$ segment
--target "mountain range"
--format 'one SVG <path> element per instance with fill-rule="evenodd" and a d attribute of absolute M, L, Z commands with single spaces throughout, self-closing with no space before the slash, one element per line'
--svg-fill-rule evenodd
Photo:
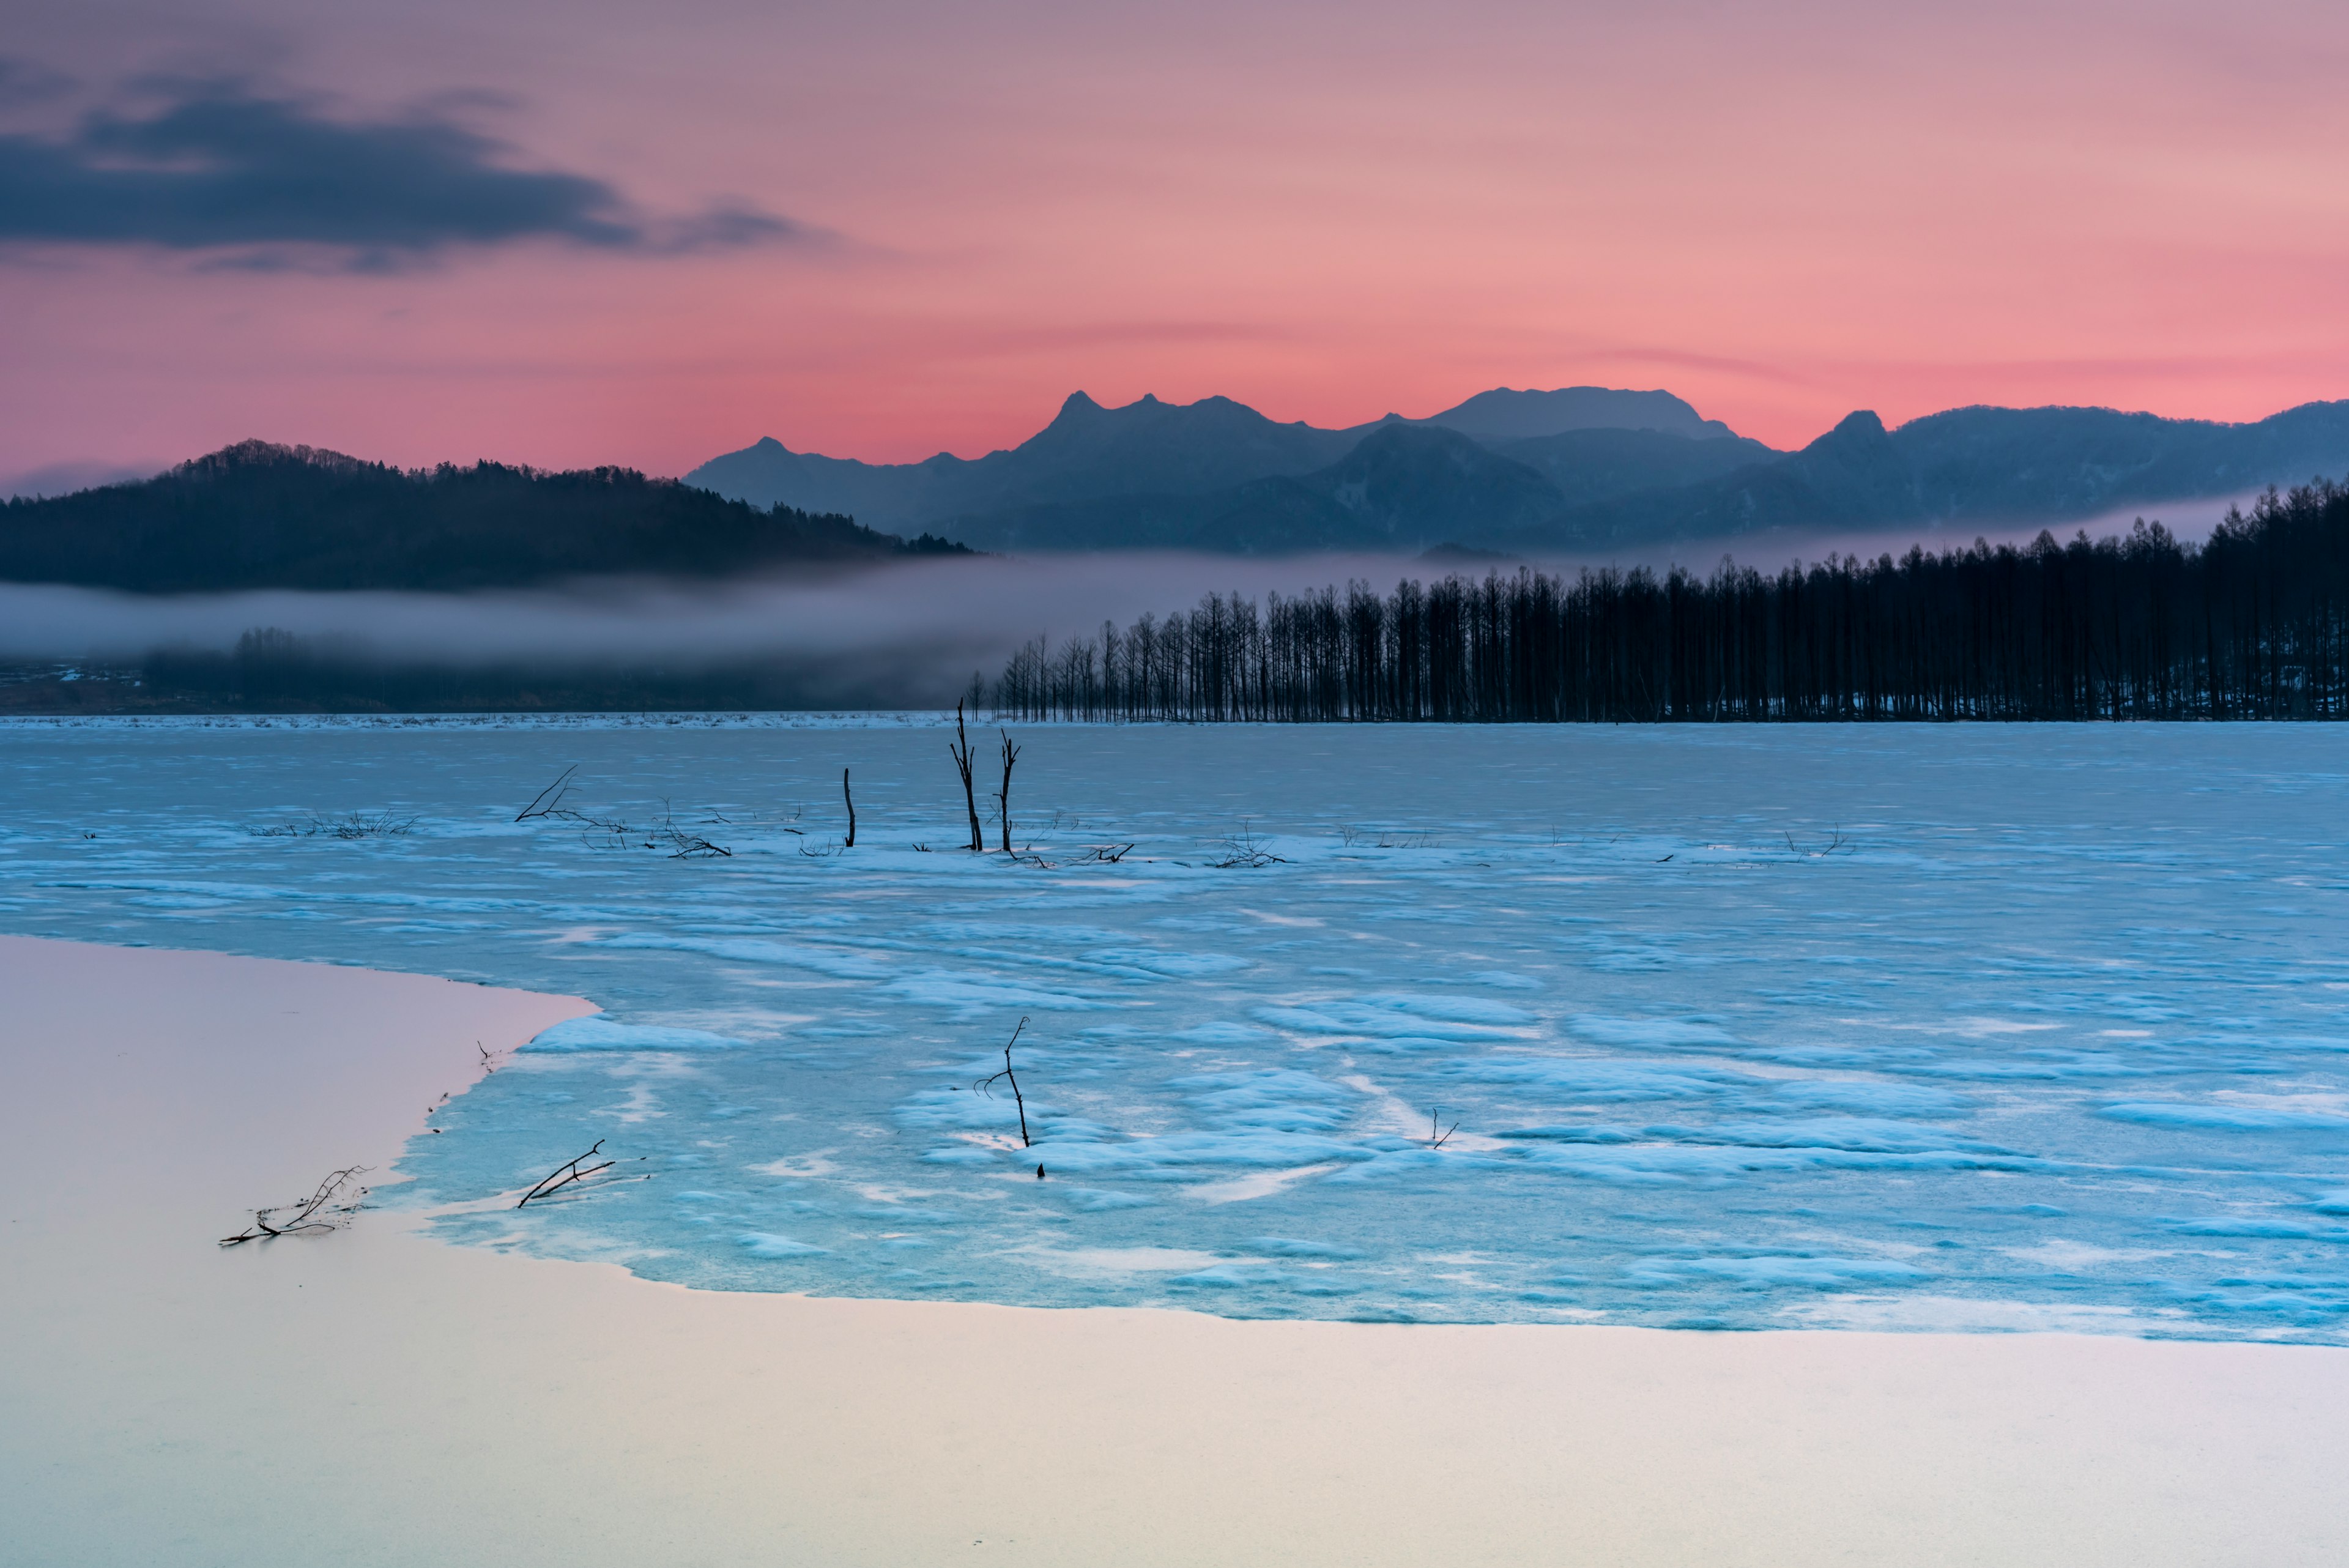
<path fill-rule="evenodd" d="M 1073 393 L 1045 430 L 1017 447 L 969 461 L 944 453 L 910 464 L 875 464 L 792 452 L 771 438 L 703 463 L 685 482 L 754 504 L 851 514 L 873 527 L 927 531 L 984 551 L 1181 548 L 1252 555 L 1327 550 L 1423 551 L 1438 546 L 1533 554 L 1758 534 L 2060 524 L 2119 508 L 2231 494 L 2349 471 L 2349 401 L 2310 403 L 2252 423 L 2229 424 L 2087 408 L 1963 408 L 1888 429 L 1865 410 L 1796 452 L 1743 438 L 1671 393 L 1573 387 L 1547 392 L 1495 389 L 1423 421 L 1392 416 L 1348 430 L 1278 423 L 1227 398 L 1175 405 L 1150 397 L 1117 409 Z"/>

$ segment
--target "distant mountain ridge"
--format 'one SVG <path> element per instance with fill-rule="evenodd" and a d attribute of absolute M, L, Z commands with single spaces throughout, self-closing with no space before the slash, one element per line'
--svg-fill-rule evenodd
<path fill-rule="evenodd" d="M 1760 533 L 2065 523 L 2119 507 L 2224 495 L 2349 471 L 2349 402 L 2308 404 L 2250 424 L 2227 424 L 2089 408 L 1954 409 L 1888 431 L 1873 412 L 1857 412 L 1799 452 L 1782 452 L 1740 436 L 1668 392 L 1570 387 L 1545 392 L 1496 388 L 1425 420 L 1386 419 L 1341 431 L 1277 422 L 1227 398 L 1173 405 L 1150 397 L 1117 409 L 1074 393 L 1043 431 L 1017 447 L 968 461 L 943 453 L 916 464 L 875 464 L 792 452 L 771 439 L 703 464 L 685 479 L 754 503 L 835 510 L 900 530 L 921 526 L 979 549 L 1052 551 L 1174 547 L 1250 555 L 1323 550 L 1419 551 L 1440 545 L 1537 554 Z"/>
<path fill-rule="evenodd" d="M 1762 533 L 2058 524 L 2126 507 L 2230 494 L 2349 472 L 2349 400 L 2306 404 L 2251 423 L 2229 424 L 2088 408 L 1963 408 L 1929 415 L 1889 431 L 1873 411 L 1856 411 L 1801 452 L 1674 489 L 1623 494 L 1574 507 L 1535 526 L 1497 529 L 1493 541 L 1519 548 L 1564 544 L 1579 546 Z"/>
<path fill-rule="evenodd" d="M 1276 421 L 1226 397 L 1174 405 L 1149 395 L 1122 408 L 1105 408 L 1082 391 L 1071 394 L 1044 431 L 1018 446 L 968 461 L 943 452 L 917 463 L 877 464 L 792 452 L 771 438 L 712 460 L 687 474 L 684 481 L 750 504 L 848 513 L 871 525 L 896 530 L 934 527 L 970 541 L 1004 536 L 1004 528 L 978 522 L 990 514 L 1123 498 L 1202 496 L 1261 480 L 1306 475 L 1336 464 L 1370 435 L 1392 426 L 1441 427 L 1489 443 L 1591 429 L 1659 431 L 1686 441 L 1737 438 L 1669 392 L 1585 388 L 1545 391 L 1490 390 L 1422 421 L 1393 416 L 1341 431 Z M 1126 541 L 1097 540 L 1062 547 L 1100 547 Z"/>

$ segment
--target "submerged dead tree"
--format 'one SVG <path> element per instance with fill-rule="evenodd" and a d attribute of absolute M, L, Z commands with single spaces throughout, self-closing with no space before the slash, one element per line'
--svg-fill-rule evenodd
<path fill-rule="evenodd" d="M 843 797 L 847 816 L 847 829 L 843 847 L 854 847 L 855 841 L 855 816 L 850 785 L 850 770 L 843 767 Z"/>
<path fill-rule="evenodd" d="M 999 796 L 999 808 L 1001 825 L 1002 850 L 1007 856 L 1013 853 L 1009 826 L 1009 796 L 1013 767 L 1020 749 L 1010 742 L 1007 732 L 999 731 L 1001 737 L 1002 780 Z"/>
<path fill-rule="evenodd" d="M 958 701 L 957 710 L 957 741 L 950 743 L 950 753 L 955 759 L 965 793 L 969 831 L 969 850 L 984 853 L 984 840 L 979 816 L 976 809 L 973 776 L 973 754 L 965 726 L 965 703 Z"/>

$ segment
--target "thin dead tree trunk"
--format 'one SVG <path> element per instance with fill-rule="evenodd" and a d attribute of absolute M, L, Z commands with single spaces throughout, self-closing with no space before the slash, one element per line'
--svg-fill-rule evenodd
<path fill-rule="evenodd" d="M 1009 793 L 1012 772 L 1019 749 L 1009 741 L 1007 732 L 999 732 L 1002 738 L 1002 756 L 1003 763 L 1002 783 L 999 796 L 999 805 L 1001 821 L 1002 849 L 1008 856 L 1013 852 L 1009 827 Z"/>
<path fill-rule="evenodd" d="M 973 756 L 964 722 L 964 704 L 958 701 L 957 711 L 958 742 L 950 744 L 950 753 L 955 759 L 965 792 L 969 830 L 969 849 L 974 852 L 984 852 L 983 832 L 976 808 L 973 781 Z"/>
<path fill-rule="evenodd" d="M 1020 1093 L 1012 1066 L 1012 1049 L 1029 1020 L 1024 1014 L 1019 1021 L 1012 1037 L 1004 1049 L 1006 1066 L 1001 1072 L 980 1081 L 974 1086 L 983 1093 L 989 1092 L 997 1078 L 1006 1079 L 1014 1095 L 1019 1116 L 1023 1147 L 1033 1147 L 1024 1115 L 1024 1098 Z"/>
<path fill-rule="evenodd" d="M 847 813 L 847 831 L 843 847 L 854 847 L 855 840 L 855 816 L 850 785 L 850 770 L 844 767 L 843 777 L 843 797 Z"/>

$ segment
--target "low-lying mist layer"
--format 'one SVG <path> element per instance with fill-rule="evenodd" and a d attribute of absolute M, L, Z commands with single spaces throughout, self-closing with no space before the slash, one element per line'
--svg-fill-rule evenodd
<path fill-rule="evenodd" d="M 693 583 L 649 579 L 589 579 L 555 587 L 456 593 L 265 591 L 155 597 L 55 585 L 0 584 L 0 661 L 24 667 L 97 667 L 166 683 L 195 704 L 392 707 L 813 707 L 949 705 L 979 675 L 990 682 L 1017 651 L 1040 637 L 1053 644 L 1188 606 L 1210 592 L 1252 598 L 1359 582 L 1375 587 L 1531 565 L 1554 573 L 1718 561 L 1727 540 L 1594 556 L 1532 561 L 1448 552 L 1424 556 L 1325 555 L 1265 558 L 1167 553 L 926 558 L 823 576 Z M 1772 560 L 1906 550 L 1906 535 L 1792 537 L 1741 541 L 1749 556 Z M 2188 538 L 2214 522 L 2206 503 L 2185 514 Z"/>

